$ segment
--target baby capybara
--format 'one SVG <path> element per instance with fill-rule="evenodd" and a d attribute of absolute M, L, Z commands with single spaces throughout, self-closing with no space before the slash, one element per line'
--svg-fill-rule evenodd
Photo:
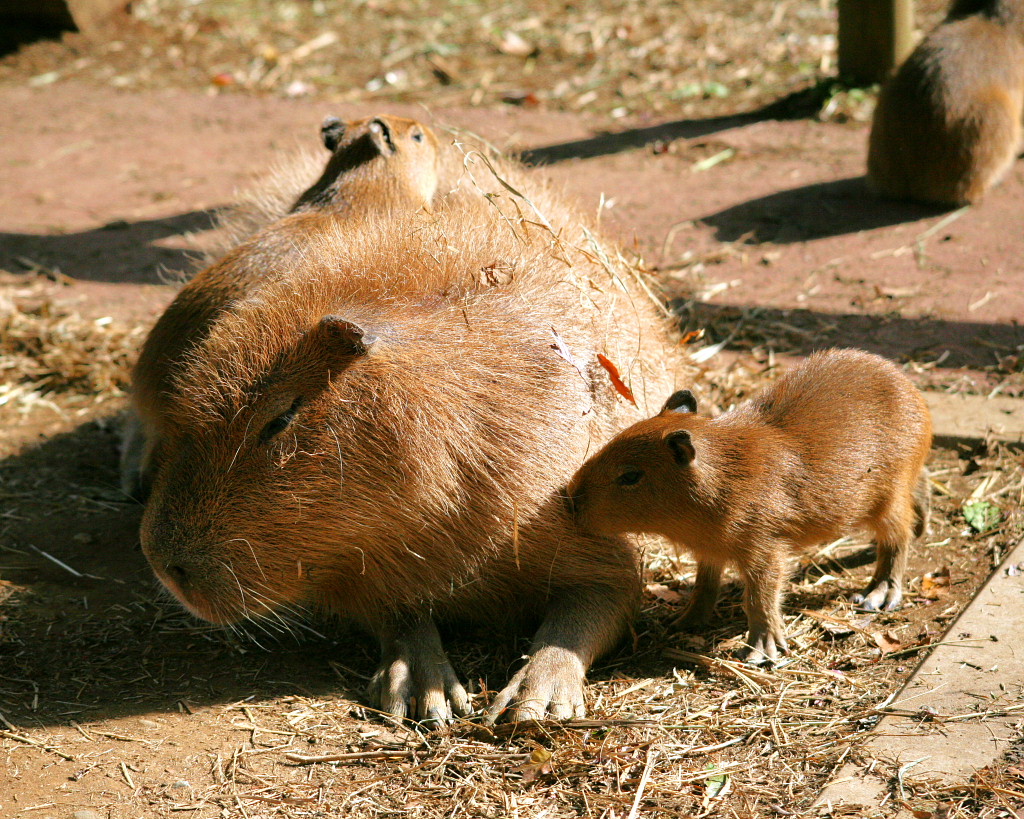
<path fill-rule="evenodd" d="M 299 196 L 291 210 L 359 208 L 428 207 L 438 188 L 441 148 L 432 130 L 416 120 L 390 116 L 376 116 L 346 123 L 335 117 L 326 118 L 321 128 L 322 141 L 332 155 L 319 179 Z"/>
<path fill-rule="evenodd" d="M 870 187 L 886 197 L 958 206 L 976 201 L 1010 169 L 1020 149 L 1022 120 L 1024 113 L 1024 0 L 955 0 L 945 21 L 930 32 L 883 87 L 879 96 L 869 142 L 868 175 Z"/>
<path fill-rule="evenodd" d="M 923 468 L 931 443 L 931 418 L 922 396 L 896 366 L 880 357 L 855 350 L 833 350 L 815 353 L 757 396 L 714 419 L 697 416 L 695 398 L 686 389 L 671 395 L 660 413 L 625 430 L 582 466 L 568 486 L 570 505 L 582 531 L 605 537 L 641 532 L 661 535 L 693 553 L 699 563 L 694 592 L 683 622 L 688 626 L 704 624 L 714 607 L 723 567 L 735 564 L 745 580 L 744 608 L 748 619 L 747 660 L 759 664 L 774 660 L 787 648 L 779 602 L 787 555 L 861 529 L 874 533 L 878 548 L 877 564 L 869 588 L 853 600 L 866 609 L 895 609 L 902 601 L 901 585 L 910 540 L 923 529 L 928 507 Z"/>
<path fill-rule="evenodd" d="M 643 409 L 646 396 L 670 390 L 677 364 L 664 316 L 648 296 L 641 275 L 594 235 L 576 213 L 511 163 L 465 161 L 476 182 L 424 209 L 344 215 L 329 209 L 298 212 L 261 230 L 185 288 L 149 336 L 135 371 L 134 405 L 145 437 L 144 482 L 152 488 L 140 531 L 144 551 L 160 581 L 194 614 L 221 624 L 318 610 L 354 619 L 379 636 L 383 660 L 370 688 L 374 703 L 392 714 L 443 719 L 469 709 L 469 700 L 442 648 L 435 621 L 540 622 L 527 662 L 490 704 L 490 718 L 562 718 L 584 713 L 583 684 L 588 665 L 619 640 L 635 607 L 639 586 L 635 555 L 628 541 L 578 532 L 559 494 L 575 462 L 640 415 L 616 395 L 597 353 L 617 362 Z"/>

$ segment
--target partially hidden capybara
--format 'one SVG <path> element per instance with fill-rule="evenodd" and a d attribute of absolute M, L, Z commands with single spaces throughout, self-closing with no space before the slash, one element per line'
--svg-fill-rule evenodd
<path fill-rule="evenodd" d="M 390 116 L 376 116 L 346 123 L 335 117 L 326 118 L 321 128 L 322 141 L 332 155 L 319 179 L 298 197 L 291 210 L 356 208 L 363 211 L 369 206 L 388 206 L 428 207 L 438 189 L 441 152 L 437 138 L 429 127 L 415 120 Z"/>
<path fill-rule="evenodd" d="M 672 394 L 659 414 L 623 431 L 581 467 L 568 486 L 569 504 L 583 532 L 612 537 L 631 532 L 658 534 L 693 553 L 698 562 L 695 589 L 681 625 L 694 628 L 707 622 L 715 603 L 724 566 L 735 565 L 745 581 L 744 608 L 748 622 L 746 660 L 758 664 L 776 660 L 787 648 L 780 605 L 786 558 L 792 553 L 861 530 L 875 535 L 879 555 L 870 586 L 853 600 L 867 610 L 893 609 L 901 605 L 903 577 L 910 543 L 926 526 L 929 496 L 923 467 L 931 446 L 931 417 L 921 394 L 895 365 L 878 356 L 855 350 L 832 350 L 813 354 L 752 399 L 713 419 L 696 415 L 696 401 L 688 389 Z"/>
<path fill-rule="evenodd" d="M 1021 148 L 1022 118 L 1024 114 L 1024 0 L 954 0 L 946 19 L 929 33 L 881 89 L 869 140 L 868 181 L 874 190 L 885 197 L 954 206 L 977 202 L 1011 167 Z"/>
<path fill-rule="evenodd" d="M 322 611 L 356 620 L 380 638 L 382 661 L 370 687 L 374 704 L 395 715 L 439 719 L 467 712 L 471 703 L 442 647 L 435 622 L 539 622 L 527 662 L 490 704 L 489 719 L 562 718 L 583 714 L 585 670 L 622 635 L 640 594 L 636 556 L 628 540 L 579 533 L 560 494 L 574 467 L 618 430 L 649 411 L 648 397 L 669 392 L 684 369 L 668 323 L 639 271 L 594 234 L 584 218 L 517 165 L 472 152 L 445 161 L 473 176 L 472 184 L 446 186 L 431 208 L 301 210 L 261 229 L 187 285 L 150 333 L 134 372 L 133 404 L 144 443 L 139 478 L 150 492 L 140 531 L 144 551 L 161 582 L 194 614 L 220 624 Z M 616 362 L 641 407 L 636 411 L 617 395 L 597 354 Z"/>

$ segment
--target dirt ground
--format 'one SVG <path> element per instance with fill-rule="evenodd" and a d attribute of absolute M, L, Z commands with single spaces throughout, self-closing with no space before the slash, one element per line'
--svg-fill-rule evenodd
<path fill-rule="evenodd" d="M 214 212 L 291 150 L 317 146 L 317 125 L 327 113 L 350 117 L 385 110 L 471 130 L 535 163 L 655 268 L 686 329 L 706 331 L 701 344 L 725 343 L 706 373 L 739 394 L 774 374 L 774 363 L 831 344 L 865 347 L 905 363 L 923 388 L 1024 395 L 1023 162 L 976 208 L 944 213 L 874 201 L 862 185 L 867 119 L 849 99 L 851 116 L 783 120 L 737 115 L 812 83 L 816 74 L 777 70 L 777 81 L 720 98 L 710 83 L 730 84 L 705 65 L 695 83 L 711 92 L 614 114 L 622 93 L 581 87 L 564 99 L 517 78 L 495 89 L 472 79 L 472 52 L 423 54 L 461 77 L 442 94 L 414 82 L 394 96 L 333 94 L 320 74 L 305 78 L 313 91 L 285 93 L 304 76 L 282 72 L 273 86 L 210 83 L 234 63 L 219 51 L 200 59 L 159 49 L 144 75 L 126 55 L 153 47 L 153 21 L 142 16 L 101 47 L 75 37 L 28 47 L 0 64 L 0 316 L 13 306 L 23 323 L 5 325 L 8 338 L 53 326 L 52 346 L 89 336 L 75 360 L 84 380 L 51 377 L 39 349 L 0 362 L 0 816 L 71 818 L 157 816 L 564 816 L 799 815 L 877 717 L 876 707 L 911 672 L 922 645 L 935 641 L 1022 530 L 1018 509 L 1024 478 L 1019 450 L 974 444 L 936 450 L 932 462 L 936 511 L 933 529 L 912 559 L 909 606 L 902 612 L 864 619 L 842 600 L 870 574 L 862 542 L 845 543 L 799 568 L 786 606 L 797 659 L 776 673 L 744 672 L 727 660 L 743 628 L 737 587 L 729 588 L 716 631 L 702 636 L 673 634 L 668 624 L 689 586 L 688 567 L 663 557 L 650 561 L 649 590 L 632 644 L 595 667 L 590 693 L 593 723 L 490 733 L 473 724 L 426 737 L 379 721 L 359 704 L 376 659 L 371 641 L 334 623 L 313 623 L 300 635 L 257 635 L 247 643 L 201 625 L 160 594 L 136 542 L 140 511 L 116 491 L 117 420 L 130 349 L 173 294 L 172 280 L 208 238 Z M 480 697 L 500 686 L 525 645 L 520 636 L 482 631 L 452 636 L 452 660 Z M 910 790 L 907 803 L 926 816 L 1008 815 L 1005 794 L 940 795 Z M 973 495 L 1003 507 L 1005 521 L 981 535 L 966 526 L 961 507 Z M 818 2 L 787 4 L 807 16 L 809 38 L 829 33 Z M 110 359 L 95 364 L 107 380 L 93 382 L 88 357 L 108 348 Z M 307 764 L 298 757 L 356 754 L 331 763 Z M 183 11 L 177 25 L 203 27 Z M 1003 790 L 1024 791 L 1020 776 Z"/>

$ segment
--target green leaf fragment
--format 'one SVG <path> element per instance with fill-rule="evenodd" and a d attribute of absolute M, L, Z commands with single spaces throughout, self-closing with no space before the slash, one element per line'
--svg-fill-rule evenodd
<path fill-rule="evenodd" d="M 962 511 L 965 519 L 969 526 L 978 533 L 983 533 L 997 527 L 1002 520 L 1002 514 L 1000 508 L 991 503 L 983 500 L 973 500 L 964 504 Z"/>

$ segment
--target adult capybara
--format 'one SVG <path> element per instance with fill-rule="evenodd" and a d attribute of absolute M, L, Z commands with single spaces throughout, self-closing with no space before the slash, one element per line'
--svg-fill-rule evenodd
<path fill-rule="evenodd" d="M 382 642 L 382 663 L 370 688 L 377 705 L 394 714 L 442 719 L 470 704 L 441 646 L 435 620 L 486 622 L 539 618 L 529 660 L 491 704 L 490 717 L 566 717 L 581 714 L 586 667 L 621 636 L 639 595 L 636 557 L 628 541 L 577 532 L 560 492 L 577 462 L 640 414 L 617 396 L 597 354 L 616 362 L 645 412 L 647 396 L 669 391 L 679 366 L 664 317 L 647 292 L 641 275 L 595 235 L 578 215 L 516 166 L 474 154 L 459 159 L 474 180 L 424 209 L 350 215 L 315 210 L 290 215 L 259 232 L 191 283 L 155 327 L 135 369 L 134 405 L 150 443 L 146 471 L 151 491 L 142 524 L 142 546 L 159 579 L 197 616 L 223 623 L 317 610 L 350 617 L 372 630 Z M 244 294 L 213 298 L 213 312 L 188 305 L 224 282 L 244 282 Z"/>
<path fill-rule="evenodd" d="M 660 534 L 696 555 L 698 568 L 693 598 L 682 622 L 689 627 L 703 625 L 713 610 L 724 565 L 736 565 L 745 580 L 744 608 L 749 622 L 747 660 L 758 664 L 776 659 L 787 648 L 779 602 L 788 554 L 863 529 L 873 532 L 879 548 L 874 577 L 865 593 L 854 598 L 864 609 L 894 609 L 902 602 L 902 581 L 910 541 L 924 529 L 928 506 L 923 468 L 931 443 L 931 419 L 923 397 L 895 365 L 877 356 L 854 350 L 832 350 L 815 354 L 750 400 L 712 420 L 696 415 L 696 402 L 688 389 L 671 395 L 660 413 L 625 430 L 582 466 L 569 485 L 570 504 L 583 531 L 614 537 L 631 531 Z"/>
<path fill-rule="evenodd" d="M 881 89 L 870 136 L 868 162 L 869 186 L 886 197 L 960 206 L 978 201 L 1011 167 L 1020 149 L 1022 120 L 1024 113 L 1024 0 L 955 0 L 945 21 L 932 30 Z"/>

